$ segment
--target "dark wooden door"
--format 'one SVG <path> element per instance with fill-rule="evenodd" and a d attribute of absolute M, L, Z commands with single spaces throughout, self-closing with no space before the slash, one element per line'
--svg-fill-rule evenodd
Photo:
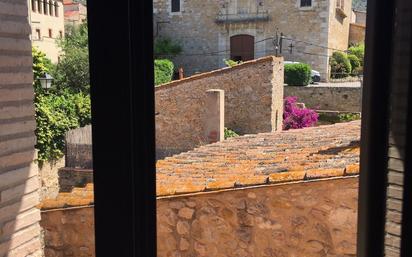
<path fill-rule="evenodd" d="M 230 46 L 231 60 L 238 61 L 246 61 L 254 59 L 254 37 L 249 35 L 235 35 L 230 38 Z"/>

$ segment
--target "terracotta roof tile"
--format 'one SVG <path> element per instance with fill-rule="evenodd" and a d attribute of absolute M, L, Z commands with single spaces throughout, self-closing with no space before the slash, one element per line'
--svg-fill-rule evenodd
<path fill-rule="evenodd" d="M 272 133 L 264 133 L 253 135 L 247 135 L 200 147 L 191 151 L 157 161 L 157 196 L 164 196 L 249 186 L 259 185 L 351 175 L 357 175 L 359 171 L 359 161 L 360 121 Z M 69 193 L 60 193 L 56 199 L 43 201 L 39 207 L 43 209 L 61 208 L 75 206 L 85 206 L 93 204 L 93 184 L 88 184 L 83 188 L 75 188 Z"/>
<path fill-rule="evenodd" d="M 191 151 L 157 161 L 157 176 L 158 196 L 192 192 L 196 190 L 216 190 L 236 187 L 257 185 L 324 178 L 358 174 L 359 170 L 360 136 L 360 121 L 345 123 L 271 133 L 264 133 L 253 135 L 247 135 L 200 147 Z M 174 177 L 178 179 L 170 179 Z"/>

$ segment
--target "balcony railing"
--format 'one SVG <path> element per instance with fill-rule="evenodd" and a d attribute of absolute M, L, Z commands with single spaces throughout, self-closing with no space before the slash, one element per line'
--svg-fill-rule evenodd
<path fill-rule="evenodd" d="M 228 14 L 219 14 L 216 18 L 216 23 L 230 23 L 251 22 L 257 22 L 268 21 L 269 19 L 269 15 L 267 11 L 260 11 L 256 13 L 248 13 Z"/>

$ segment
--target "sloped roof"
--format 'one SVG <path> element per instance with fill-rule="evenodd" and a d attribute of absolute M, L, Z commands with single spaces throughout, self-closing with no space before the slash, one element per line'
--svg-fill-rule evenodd
<path fill-rule="evenodd" d="M 359 174 L 360 132 L 360 121 L 344 123 L 278 132 L 249 135 L 233 138 L 220 142 L 203 146 L 188 152 L 173 156 L 157 162 L 157 197 L 251 186 L 310 180 L 335 177 L 351 176 Z M 89 184 L 84 188 L 74 188 L 71 193 L 60 193 L 56 199 L 43 201 L 39 207 L 43 209 L 63 208 L 77 206 L 85 206 L 93 204 L 93 185 Z"/>
<path fill-rule="evenodd" d="M 243 136 L 200 147 L 192 151 L 173 156 L 157 162 L 157 195 L 161 196 L 223 189 L 284 182 L 350 175 L 358 173 L 360 130 L 360 121 L 279 132 Z"/>

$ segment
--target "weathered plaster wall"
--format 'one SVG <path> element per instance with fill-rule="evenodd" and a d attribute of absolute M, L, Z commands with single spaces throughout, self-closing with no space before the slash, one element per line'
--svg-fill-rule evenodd
<path fill-rule="evenodd" d="M 354 44 L 363 43 L 365 40 L 365 33 L 366 29 L 365 25 L 364 25 L 353 23 L 350 24 L 349 43 Z"/>
<path fill-rule="evenodd" d="M 44 230 L 45 252 L 45 257 L 64 257 L 68 256 L 83 257 L 95 256 L 94 221 L 94 207 L 81 207 L 83 208 L 45 211 L 41 213 L 41 225 Z"/>
<path fill-rule="evenodd" d="M 328 49 L 328 54 L 331 55 L 334 51 L 341 50 L 345 50 L 348 48 L 349 38 L 349 28 L 351 19 L 352 9 L 352 0 L 330 0 L 329 21 L 329 30 L 328 47 L 333 49 Z M 337 6 L 340 6 L 343 8 L 337 8 Z M 342 10 L 343 12 L 339 11 Z"/>
<path fill-rule="evenodd" d="M 304 103 L 307 107 L 312 108 L 318 110 L 339 111 L 356 112 L 361 112 L 361 107 L 362 91 L 361 87 L 334 87 L 312 86 L 303 87 L 289 86 L 284 86 L 284 96 L 298 96 L 298 102 Z"/>
<path fill-rule="evenodd" d="M 28 7 L 27 0 L 0 0 L 0 257 L 23 257 L 28 256 L 35 257 L 42 256 L 39 221 L 40 217 L 40 211 L 34 207 L 39 203 L 39 182 L 37 165 L 32 162 L 36 158 L 34 146 L 36 141 L 34 132 L 35 126 L 33 99 L 34 95 L 32 83 L 33 79 L 30 33 L 30 28 L 28 20 Z"/>
<path fill-rule="evenodd" d="M 308 256 L 312 257 L 335 256 L 354 256 L 356 252 L 358 178 L 347 178 L 305 183 L 289 184 L 196 195 L 166 198 L 157 200 L 158 257 L 172 256 L 257 256 Z"/>
<path fill-rule="evenodd" d="M 158 155 L 167 155 L 192 149 L 203 144 L 207 141 L 204 137 L 204 127 L 206 91 L 210 89 L 223 89 L 225 96 L 225 126 L 243 134 L 247 134 L 280 130 L 282 126 L 283 100 L 283 63 L 282 58 L 266 57 L 253 61 L 244 63 L 233 68 L 228 68 L 211 72 L 172 82 L 156 88 L 156 144 Z"/>
<path fill-rule="evenodd" d="M 211 70 L 224 66 L 224 59 L 230 59 L 230 37 L 234 35 L 247 34 L 255 37 L 255 58 L 274 54 L 274 48 L 272 40 L 264 40 L 274 37 L 277 29 L 289 38 L 293 38 L 293 51 L 290 55 L 288 46 L 292 42 L 285 39 L 283 53 L 285 60 L 305 62 L 320 72 L 323 78 L 327 78 L 328 68 L 328 52 L 326 47 L 333 45 L 343 50 L 347 48 L 349 26 L 346 21 L 342 24 L 338 22 L 333 23 L 333 30 L 329 28 L 330 12 L 335 10 L 329 6 L 335 7 L 336 2 L 325 0 L 312 0 L 312 7 L 300 7 L 298 0 L 288 0 L 280 1 L 264 0 L 260 1 L 248 0 L 223 1 L 181 0 L 182 11 L 178 13 L 170 13 L 170 0 L 154 0 L 154 29 L 156 37 L 168 37 L 181 43 L 183 52 L 173 60 L 178 67 L 184 67 L 186 74 L 192 74 Z M 219 15 L 227 15 L 228 19 L 248 16 L 252 17 L 257 13 L 266 14 L 270 17 L 264 21 L 223 22 L 217 23 L 215 18 Z M 333 42 L 329 43 L 330 33 L 335 33 Z M 350 6 L 350 0 L 345 0 L 346 6 Z M 349 7 L 347 14 L 349 17 L 351 12 Z"/>

